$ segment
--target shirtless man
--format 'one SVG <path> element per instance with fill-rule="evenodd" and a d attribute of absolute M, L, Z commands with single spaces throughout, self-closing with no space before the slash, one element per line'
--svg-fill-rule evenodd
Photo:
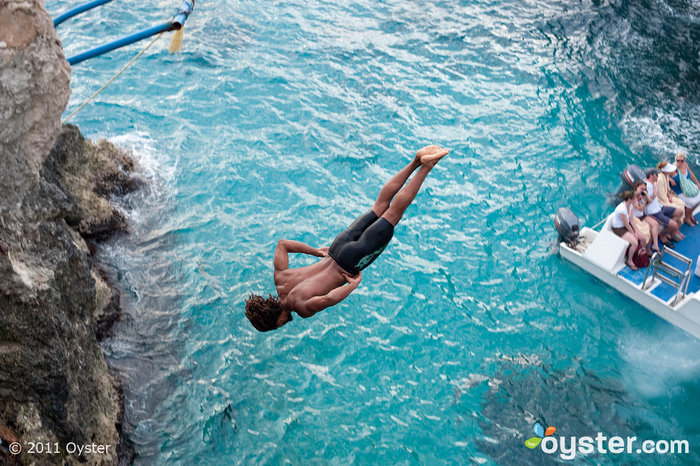
<path fill-rule="evenodd" d="M 362 270 L 372 263 L 384 250 L 392 237 L 394 228 L 401 219 L 404 212 L 414 199 L 427 175 L 441 158 L 450 151 L 431 144 L 419 150 L 413 160 L 386 183 L 371 209 L 353 222 L 348 229 L 340 233 L 330 246 L 317 249 L 300 242 L 282 239 L 278 243 L 274 257 L 274 277 L 278 298 L 271 296 L 266 299 L 252 294 L 246 302 L 245 309 L 246 315 L 256 329 L 262 332 L 277 329 L 292 320 L 291 312 L 295 312 L 303 318 L 307 318 L 328 307 L 335 305 L 347 297 L 360 283 Z M 302 253 L 320 257 L 320 261 L 308 266 L 295 269 L 289 269 L 288 253 Z M 417 169 L 419 170 L 407 184 L 408 177 Z"/>

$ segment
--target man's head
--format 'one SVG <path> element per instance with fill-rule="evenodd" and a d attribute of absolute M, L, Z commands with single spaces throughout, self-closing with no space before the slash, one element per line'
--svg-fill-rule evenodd
<path fill-rule="evenodd" d="M 264 332 L 276 329 L 282 326 L 292 320 L 291 312 L 284 310 L 278 298 L 271 295 L 266 299 L 261 296 L 251 294 L 246 301 L 245 308 L 245 314 L 255 328 L 260 332 Z"/>
<path fill-rule="evenodd" d="M 646 179 L 652 183 L 657 181 L 659 172 L 658 170 L 654 168 L 650 168 L 650 169 L 646 171 Z"/>

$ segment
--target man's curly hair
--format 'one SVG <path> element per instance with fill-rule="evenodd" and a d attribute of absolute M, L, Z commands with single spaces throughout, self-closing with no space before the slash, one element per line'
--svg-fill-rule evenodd
<path fill-rule="evenodd" d="M 271 295 L 266 299 L 261 296 L 251 294 L 246 301 L 245 308 L 245 314 L 252 324 L 258 331 L 263 332 L 274 330 L 278 328 L 277 324 L 279 317 L 283 310 L 278 298 Z"/>

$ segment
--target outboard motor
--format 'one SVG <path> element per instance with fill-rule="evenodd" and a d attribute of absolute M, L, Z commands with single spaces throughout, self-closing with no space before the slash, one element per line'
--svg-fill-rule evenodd
<path fill-rule="evenodd" d="M 625 188 L 625 190 L 634 188 L 634 184 L 640 181 L 645 181 L 646 177 L 645 171 L 637 165 L 633 164 L 628 167 L 621 174 L 622 183 L 630 188 Z"/>
<path fill-rule="evenodd" d="M 634 164 L 629 166 L 620 174 L 622 181 L 622 183 L 615 194 L 610 196 L 608 200 L 610 205 L 615 206 L 621 202 L 620 195 L 625 191 L 634 189 L 634 185 L 639 181 L 645 181 L 646 177 L 645 171 L 637 165 Z"/>
<path fill-rule="evenodd" d="M 564 242 L 571 247 L 575 247 L 578 240 L 580 226 L 578 219 L 574 213 L 569 208 L 564 207 L 559 208 L 554 218 L 554 224 L 558 234 L 559 243 Z"/>

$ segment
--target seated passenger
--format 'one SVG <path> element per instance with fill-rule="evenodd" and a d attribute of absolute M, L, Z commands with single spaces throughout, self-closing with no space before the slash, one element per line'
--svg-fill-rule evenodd
<path fill-rule="evenodd" d="M 685 205 L 685 213 L 690 225 L 697 225 L 698 223 L 693 214 L 694 209 L 700 204 L 700 184 L 695 176 L 688 166 L 685 153 L 680 153 L 676 154 L 675 160 L 678 170 L 672 178 L 675 184 L 671 187 Z M 687 184 L 690 176 L 694 182 L 694 186 L 692 183 L 686 188 L 681 184 Z"/>
<path fill-rule="evenodd" d="M 626 265 L 633 270 L 639 270 L 632 260 L 639 244 L 638 235 L 634 227 L 629 221 L 631 205 L 634 195 L 634 191 L 626 191 L 621 194 L 622 202 L 616 208 L 612 215 L 611 226 L 614 233 L 622 238 L 630 244 L 627 253 Z"/>
<path fill-rule="evenodd" d="M 644 244 L 652 244 L 651 249 L 656 252 L 661 253 L 658 243 L 659 235 L 659 226 L 657 221 L 653 218 L 644 214 L 644 209 L 648 203 L 648 197 L 642 194 L 646 188 L 646 183 L 642 181 L 638 181 L 635 185 L 635 196 L 631 204 L 630 214 L 636 231 L 644 236 Z"/>
<path fill-rule="evenodd" d="M 679 225 L 678 220 L 682 214 L 682 211 L 673 207 L 661 205 L 658 199 L 657 189 L 655 183 L 658 178 L 658 170 L 652 168 L 647 171 L 646 185 L 647 189 L 642 194 L 648 196 L 648 203 L 644 210 L 645 214 L 654 218 L 659 224 L 663 224 L 670 234 L 673 240 L 678 241 L 682 240 L 685 236 L 679 230 Z"/>
<path fill-rule="evenodd" d="M 682 212 L 682 215 L 678 218 L 678 223 L 681 224 L 684 222 L 691 225 L 690 219 L 685 217 L 685 204 L 678 197 L 672 189 L 669 183 L 670 179 L 669 175 L 673 175 L 676 171 L 677 167 L 667 161 L 662 161 L 657 166 L 658 170 L 660 171 L 656 185 L 658 193 L 658 199 L 663 206 L 668 206 L 676 208 Z"/>

